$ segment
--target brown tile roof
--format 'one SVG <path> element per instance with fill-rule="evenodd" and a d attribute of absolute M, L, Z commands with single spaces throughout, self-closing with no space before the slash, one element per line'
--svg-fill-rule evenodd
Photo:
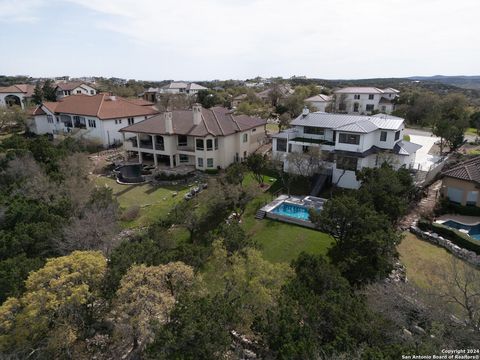
<path fill-rule="evenodd" d="M 474 182 L 480 184 L 480 156 L 474 158 L 461 163 L 458 165 L 442 173 L 443 176 Z"/>
<path fill-rule="evenodd" d="M 21 93 L 25 94 L 26 97 L 30 97 L 33 95 L 34 91 L 35 85 L 27 84 L 16 84 L 6 87 L 0 87 L 0 93 Z"/>
<path fill-rule="evenodd" d="M 193 112 L 190 110 L 176 110 L 172 111 L 173 133 L 179 135 L 186 135 L 202 137 L 209 135 L 218 136 L 223 136 L 233 134 L 240 131 L 244 131 L 259 126 L 265 125 L 266 121 L 260 118 L 243 115 L 233 115 L 230 110 L 222 107 L 215 107 L 210 109 L 206 109 L 202 108 L 202 119 L 198 125 L 194 125 L 193 120 Z M 164 113 L 162 113 L 133 125 L 124 128 L 119 131 L 125 132 L 159 134 L 167 134 L 165 127 L 165 118 Z"/>
<path fill-rule="evenodd" d="M 82 85 L 87 85 L 91 87 L 96 88 L 90 84 L 85 83 L 85 82 L 76 81 L 72 81 L 70 82 L 62 82 L 56 83 L 56 86 L 60 88 L 62 90 L 72 90 Z"/>
<path fill-rule="evenodd" d="M 155 103 L 139 98 L 133 98 L 135 99 L 126 98 L 125 100 L 130 102 L 136 105 L 143 106 L 153 106 L 154 104 Z"/>
<path fill-rule="evenodd" d="M 52 112 L 79 115 L 94 116 L 100 119 L 109 119 L 130 117 L 139 116 L 145 116 L 158 114 L 158 111 L 150 107 L 137 105 L 121 97 L 115 97 L 105 94 L 98 94 L 93 96 L 83 95 L 72 95 L 64 98 L 57 102 L 44 102 L 42 105 Z"/>

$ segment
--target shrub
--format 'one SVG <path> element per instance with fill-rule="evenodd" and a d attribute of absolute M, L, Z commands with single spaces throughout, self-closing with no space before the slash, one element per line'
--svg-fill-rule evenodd
<path fill-rule="evenodd" d="M 418 222 L 418 226 L 421 230 L 426 231 L 431 231 L 436 233 L 448 239 L 457 245 L 468 250 L 473 251 L 480 255 L 480 245 L 474 240 L 469 236 L 459 231 L 437 223 L 431 223 L 428 221 L 423 219 Z"/>
<path fill-rule="evenodd" d="M 447 199 L 442 199 L 440 202 L 440 206 L 438 211 L 436 212 L 439 214 L 451 213 L 456 214 L 468 216 L 480 216 L 480 208 L 475 206 L 465 206 L 457 204 L 455 204 L 451 202 Z"/>
<path fill-rule="evenodd" d="M 161 172 L 155 175 L 155 180 L 160 181 L 168 181 L 183 180 L 189 177 L 191 175 L 187 174 L 169 174 Z"/>
<path fill-rule="evenodd" d="M 134 220 L 138 217 L 140 210 L 140 206 L 136 205 L 134 205 L 129 207 L 122 213 L 121 218 L 122 221 L 130 221 Z"/>
<path fill-rule="evenodd" d="M 216 175 L 220 172 L 219 171 L 218 169 L 207 169 L 206 168 L 205 173 L 212 175 Z"/>

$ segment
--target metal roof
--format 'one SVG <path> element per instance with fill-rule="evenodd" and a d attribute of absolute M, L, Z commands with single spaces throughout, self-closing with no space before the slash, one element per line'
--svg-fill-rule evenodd
<path fill-rule="evenodd" d="M 381 114 L 373 116 L 342 114 L 336 114 L 321 112 L 312 112 L 305 115 L 301 115 L 292 121 L 290 125 L 297 126 L 308 126 L 325 128 L 354 132 L 367 133 L 372 132 L 378 129 L 393 130 L 398 130 L 402 125 L 404 121 L 402 118 Z"/>

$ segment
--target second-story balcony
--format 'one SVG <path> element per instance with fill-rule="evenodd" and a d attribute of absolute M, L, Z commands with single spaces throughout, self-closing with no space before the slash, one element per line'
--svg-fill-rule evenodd
<path fill-rule="evenodd" d="M 314 144 L 321 145 L 334 146 L 335 144 L 335 142 L 333 141 L 321 139 L 314 138 L 300 137 L 295 137 L 295 138 L 288 140 L 291 142 L 295 142 L 303 144 Z"/>
<path fill-rule="evenodd" d="M 140 148 L 149 149 L 153 149 L 153 142 L 150 140 L 140 140 L 139 148 L 140 146 Z"/>
<path fill-rule="evenodd" d="M 193 146 L 185 145 L 178 144 L 177 146 L 177 150 L 180 151 L 195 152 L 195 147 L 192 145 Z"/>

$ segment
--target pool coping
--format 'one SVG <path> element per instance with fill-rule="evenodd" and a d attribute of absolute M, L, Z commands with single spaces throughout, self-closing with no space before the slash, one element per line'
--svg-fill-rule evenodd
<path fill-rule="evenodd" d="M 275 213 L 272 211 L 283 203 L 304 207 L 310 209 L 310 208 L 320 210 L 317 208 L 308 206 L 304 204 L 305 201 L 309 201 L 318 202 L 323 204 L 327 201 L 326 199 L 310 196 L 296 196 L 280 195 L 274 200 L 261 208 L 260 211 L 264 211 L 266 214 L 266 218 L 279 221 L 298 225 L 314 229 L 317 227 L 309 220 L 304 220 Z"/>

